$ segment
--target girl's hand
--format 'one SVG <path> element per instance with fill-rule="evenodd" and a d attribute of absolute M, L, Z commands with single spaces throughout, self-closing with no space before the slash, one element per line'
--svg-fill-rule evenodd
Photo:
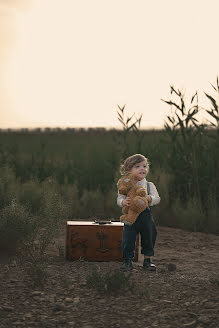
<path fill-rule="evenodd" d="M 146 198 L 148 200 L 149 204 L 152 200 L 151 196 L 147 195 Z"/>
<path fill-rule="evenodd" d="M 130 197 L 126 197 L 126 198 L 127 199 L 123 200 L 122 204 L 123 208 L 125 206 L 130 206 L 131 200 L 131 198 Z"/>

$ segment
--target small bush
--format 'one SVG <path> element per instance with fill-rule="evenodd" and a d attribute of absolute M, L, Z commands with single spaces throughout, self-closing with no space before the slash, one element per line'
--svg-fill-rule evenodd
<path fill-rule="evenodd" d="M 19 184 L 12 169 L 8 167 L 0 167 L 0 208 L 4 208 L 4 207 L 9 205 L 10 204 L 12 199 L 16 199 L 17 197 L 18 186 Z"/>
<path fill-rule="evenodd" d="M 37 218 L 31 214 L 28 208 L 20 204 L 16 200 L 12 200 L 10 204 L 1 210 L 0 215 L 0 244 L 1 248 L 10 249 L 14 249 L 20 244 L 28 237 L 31 235 L 33 235 L 37 227 Z"/>
<path fill-rule="evenodd" d="M 205 227 L 205 232 L 217 234 L 219 234 L 219 205 L 214 194 L 213 196 L 209 195 L 208 200 L 208 209 L 207 214 L 208 212 L 208 218 Z"/>
<path fill-rule="evenodd" d="M 79 192 L 78 188 L 76 184 L 71 185 L 65 184 L 67 185 L 60 186 L 60 192 L 62 196 L 64 202 L 66 206 L 67 214 L 69 220 L 81 217 L 81 207 L 79 199 Z"/>
<path fill-rule="evenodd" d="M 26 270 L 26 271 L 29 276 L 31 280 L 31 285 L 33 285 L 35 287 L 42 287 L 45 283 L 48 277 L 48 273 L 46 269 L 46 265 L 43 261 L 39 260 L 37 261 L 33 261 L 29 262 L 27 267 Z"/>
<path fill-rule="evenodd" d="M 139 297 L 143 299 L 150 299 L 149 286 L 149 282 L 145 282 L 143 286 L 141 284 L 141 288 L 139 292 Z"/>
<path fill-rule="evenodd" d="M 81 207 L 82 209 L 86 208 L 87 210 L 85 218 L 86 217 L 100 217 L 104 215 L 104 194 L 100 190 L 96 190 L 90 191 L 84 190 L 83 194 L 80 200 Z M 81 215 L 81 217 L 84 217 L 84 215 Z"/>
<path fill-rule="evenodd" d="M 219 277 L 217 278 L 210 278 L 209 282 L 210 280 L 210 284 L 211 283 L 217 287 L 219 287 Z"/>
<path fill-rule="evenodd" d="M 177 199 L 173 205 L 172 207 L 173 211 L 173 215 L 175 219 L 175 226 L 182 229 L 196 232 L 199 231 L 203 231 L 207 220 L 206 215 L 203 211 L 197 200 L 198 199 L 192 199 L 187 203 L 183 203 Z"/>
<path fill-rule="evenodd" d="M 18 198 L 20 203 L 25 205 L 29 207 L 32 213 L 37 213 L 41 207 L 43 203 L 43 197 L 42 188 L 39 183 L 40 182 L 33 180 L 31 180 L 27 182 L 20 185 Z"/>
<path fill-rule="evenodd" d="M 115 270 L 111 270 L 107 272 L 104 274 L 95 270 L 89 275 L 87 277 L 87 286 L 88 288 L 92 288 L 96 290 L 101 293 L 113 294 L 117 294 L 122 291 L 129 290 L 133 290 L 133 285 L 130 281 L 131 273 L 127 274 L 117 269 Z"/>

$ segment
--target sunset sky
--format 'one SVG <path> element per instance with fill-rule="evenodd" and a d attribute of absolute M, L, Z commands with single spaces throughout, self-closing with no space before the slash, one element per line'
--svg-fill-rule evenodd
<path fill-rule="evenodd" d="M 158 128 L 162 127 L 169 108 L 160 98 L 169 99 L 169 85 L 173 84 L 176 88 L 184 88 L 189 96 L 198 90 L 200 94 L 200 106 L 209 106 L 202 91 L 213 93 L 209 82 L 214 84 L 219 73 L 219 41 L 218 34 L 219 0 L 158 0 L 154 1 L 144 0 L 0 0 L 0 128 L 31 127 L 120 127 L 116 114 L 117 106 L 126 104 L 127 114 L 143 114 L 142 127 L 149 128 L 153 127 Z"/>

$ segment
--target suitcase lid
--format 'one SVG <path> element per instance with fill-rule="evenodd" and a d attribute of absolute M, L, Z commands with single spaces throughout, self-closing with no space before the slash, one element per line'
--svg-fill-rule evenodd
<path fill-rule="evenodd" d="M 80 226 L 88 225 L 86 226 L 92 225 L 96 225 L 96 226 L 100 225 L 113 226 L 121 226 L 125 225 L 121 222 L 112 222 L 108 220 L 95 220 L 94 222 L 92 221 L 67 221 L 67 225 L 82 225 Z"/>

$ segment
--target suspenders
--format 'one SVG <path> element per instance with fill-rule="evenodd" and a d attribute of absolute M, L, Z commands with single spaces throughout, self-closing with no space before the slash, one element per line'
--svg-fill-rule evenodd
<path fill-rule="evenodd" d="M 150 184 L 151 183 L 147 182 L 147 190 L 148 196 L 150 193 Z"/>

